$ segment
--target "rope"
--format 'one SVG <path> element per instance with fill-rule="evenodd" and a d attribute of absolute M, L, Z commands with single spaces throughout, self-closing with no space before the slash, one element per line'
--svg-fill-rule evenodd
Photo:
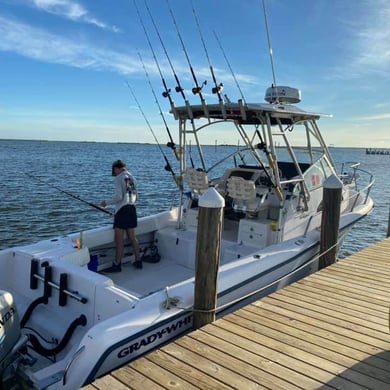
<path fill-rule="evenodd" d="M 180 298 L 178 297 L 170 297 L 168 294 L 168 287 L 165 288 L 166 299 L 162 304 L 162 308 L 169 310 L 173 308 L 176 308 L 185 310 L 189 310 L 189 308 L 183 307 L 178 306 L 179 301 L 180 303 Z"/>

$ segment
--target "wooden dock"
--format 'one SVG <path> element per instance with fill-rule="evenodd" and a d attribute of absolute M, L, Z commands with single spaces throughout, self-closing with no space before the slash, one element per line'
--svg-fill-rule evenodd
<path fill-rule="evenodd" d="M 183 337 L 104 377 L 85 387 L 89 390 L 102 389 L 118 390 L 131 389 L 270 389 L 376 389 L 390 389 L 390 344 L 389 321 L 390 291 L 390 238 L 349 257 L 310 276 Z"/>

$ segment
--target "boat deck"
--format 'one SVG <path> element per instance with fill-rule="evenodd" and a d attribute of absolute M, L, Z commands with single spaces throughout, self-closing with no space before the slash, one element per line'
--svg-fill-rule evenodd
<path fill-rule="evenodd" d="M 390 345 L 389 322 L 390 287 L 390 238 L 379 243 L 310 276 L 185 336 L 106 376 L 85 387 L 84 390 L 107 389 L 186 389 L 257 389 L 261 388 L 274 389 L 390 389 Z"/>
<path fill-rule="evenodd" d="M 164 288 L 194 277 L 195 273 L 196 255 L 196 247 L 197 233 L 196 229 L 180 230 L 173 226 L 159 230 L 156 234 L 156 239 L 161 257 L 160 261 L 156 263 L 143 262 L 143 270 L 135 269 L 132 265 L 133 258 L 132 255 L 123 260 L 121 273 L 104 274 L 104 268 L 98 270 L 111 279 L 118 288 L 122 288 L 138 298 L 144 297 Z M 254 253 L 260 249 L 256 244 L 245 242 L 237 242 L 238 221 L 232 221 L 226 220 L 224 223 L 224 228 L 222 232 L 220 266 L 229 263 L 243 256 Z M 109 266 L 114 259 L 114 250 L 112 256 L 105 259 L 106 265 Z"/>

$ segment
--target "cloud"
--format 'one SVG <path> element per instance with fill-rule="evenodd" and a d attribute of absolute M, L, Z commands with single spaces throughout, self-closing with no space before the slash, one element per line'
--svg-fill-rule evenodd
<path fill-rule="evenodd" d="M 109 26 L 105 23 L 95 18 L 80 4 L 75 1 L 63 0 L 31 0 L 31 4 L 35 7 L 43 11 L 77 22 L 80 22 L 94 25 L 100 28 L 110 30 L 115 32 L 119 31 L 117 27 L 113 26 Z"/>
<path fill-rule="evenodd" d="M 109 46 L 104 47 L 101 40 L 97 43 L 96 39 L 89 39 L 87 35 L 76 35 L 74 28 L 71 35 L 67 35 L 50 31 L 46 28 L 34 26 L 16 19 L 11 19 L 0 15 L 0 51 L 11 52 L 24 57 L 45 63 L 66 65 L 71 67 L 101 71 L 109 71 L 125 76 L 137 74 L 143 77 L 144 73 L 138 55 L 127 46 L 125 50 L 116 50 Z M 28 0 L 30 5 L 33 4 L 46 12 L 62 16 L 77 21 L 87 20 L 88 12 L 77 3 L 63 0 Z M 184 60 L 171 58 L 176 73 L 181 75 L 180 80 L 184 84 L 193 83 L 189 69 Z M 214 70 L 216 74 L 217 80 L 223 80 L 226 85 L 235 85 L 232 75 L 221 68 L 215 67 Z M 149 53 L 144 59 L 146 70 L 151 77 L 159 77 L 158 70 L 154 61 Z M 256 84 L 255 77 L 242 73 L 237 73 L 235 77 L 241 85 L 250 86 Z M 210 71 L 208 67 L 194 65 L 200 83 L 205 79 L 210 80 Z M 164 77 L 173 78 L 173 74 L 166 60 L 158 59 Z"/>
<path fill-rule="evenodd" d="M 30 26 L 20 22 L 7 19 L 0 16 L 0 50 L 5 51 L 13 52 L 25 57 L 44 62 L 60 64 L 81 68 L 88 68 L 98 70 L 105 70 L 114 71 L 124 75 L 139 72 L 139 60 L 135 57 L 100 47 L 95 46 L 85 41 L 64 37 L 47 31 L 43 29 Z"/>
<path fill-rule="evenodd" d="M 378 0 L 374 2 L 368 1 L 363 3 L 363 9 L 366 9 L 367 11 L 363 19 L 357 19 L 355 23 L 350 21 L 350 33 L 356 43 L 353 48 L 355 55 L 350 66 L 357 74 L 376 73 L 383 77 L 389 78 L 389 74 L 388 70 L 390 66 L 390 25 L 389 21 L 390 15 L 390 3 L 386 0 Z"/>
<path fill-rule="evenodd" d="M 375 120 L 386 120 L 390 119 L 390 113 L 383 113 L 385 114 L 371 115 L 373 116 L 355 117 L 354 120 L 362 121 L 360 120 L 366 120 L 370 121 Z"/>

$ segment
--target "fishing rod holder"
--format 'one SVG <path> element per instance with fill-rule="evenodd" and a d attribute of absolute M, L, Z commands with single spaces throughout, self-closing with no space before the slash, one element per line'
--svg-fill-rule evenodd
<path fill-rule="evenodd" d="M 51 288 L 59 289 L 59 306 L 66 306 L 68 296 L 83 304 L 87 304 L 88 299 L 80 296 L 77 292 L 72 292 L 67 289 L 68 285 L 68 273 L 60 273 L 60 280 L 59 284 L 53 282 L 52 277 L 52 267 L 46 261 L 41 264 L 45 271 L 43 276 L 38 273 L 39 264 L 39 260 L 35 259 L 31 259 L 30 278 L 30 288 L 34 290 L 38 288 L 38 281 L 44 282 L 44 288 L 45 296 L 50 297 L 51 295 Z"/>

